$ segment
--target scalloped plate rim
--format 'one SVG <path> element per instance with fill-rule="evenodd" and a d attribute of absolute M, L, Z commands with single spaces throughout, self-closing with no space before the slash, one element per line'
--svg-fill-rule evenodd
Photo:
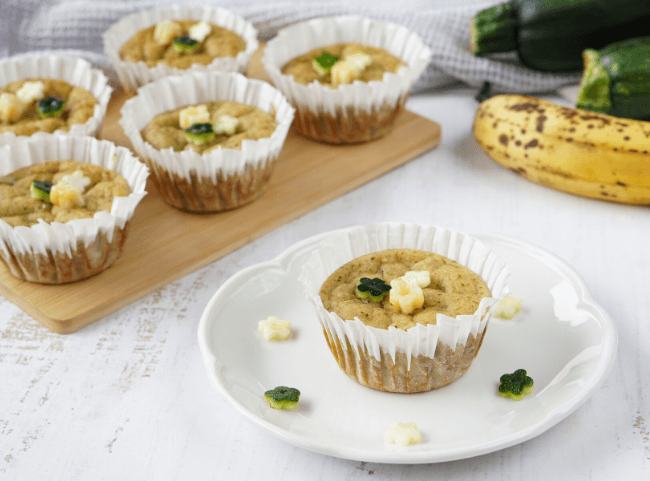
<path fill-rule="evenodd" d="M 230 277 L 213 295 L 204 309 L 198 328 L 198 343 L 210 381 L 220 394 L 245 418 L 279 438 L 293 445 L 315 452 L 349 460 L 394 464 L 418 464 L 433 463 L 464 459 L 489 453 L 519 444 L 540 435 L 564 419 L 580 407 L 604 382 L 612 367 L 616 355 L 618 340 L 617 330 L 612 318 L 593 298 L 586 283 L 573 267 L 555 255 L 538 246 L 510 236 L 494 233 L 469 233 L 480 240 L 489 239 L 529 254 L 534 253 L 536 258 L 555 268 L 575 287 L 580 287 L 580 301 L 592 307 L 599 315 L 598 319 L 604 330 L 600 360 L 588 385 L 583 388 L 579 395 L 560 405 L 539 421 L 526 429 L 484 444 L 480 446 L 471 446 L 461 449 L 455 448 L 422 452 L 394 451 L 369 451 L 357 449 L 341 449 L 331 444 L 318 442 L 307 436 L 292 433 L 259 417 L 242 405 L 225 386 L 214 366 L 220 361 L 211 351 L 207 340 L 212 313 L 221 302 L 227 302 L 227 291 L 234 285 L 260 271 L 279 268 L 285 272 L 294 257 L 300 254 L 308 246 L 315 248 L 323 239 L 335 233 L 347 230 L 355 226 L 321 233 L 296 242 L 274 258 L 245 268 Z"/>

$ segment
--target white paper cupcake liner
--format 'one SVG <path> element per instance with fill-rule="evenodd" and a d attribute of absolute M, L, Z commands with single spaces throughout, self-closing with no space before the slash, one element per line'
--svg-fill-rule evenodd
<path fill-rule="evenodd" d="M 369 356 L 377 362 L 391 365 L 379 366 L 379 370 L 385 370 L 399 363 L 399 357 L 405 358 L 405 371 L 410 371 L 415 358 L 440 361 L 441 349 L 445 349 L 445 356 L 461 355 L 471 336 L 477 344 L 471 359 L 459 361 L 457 377 L 465 372 L 479 348 L 489 320 L 499 301 L 510 292 L 506 282 L 509 275 L 507 268 L 484 244 L 468 235 L 434 226 L 398 223 L 384 223 L 359 226 L 334 234 L 323 242 L 323 246 L 314 251 L 302 270 L 300 278 L 308 299 L 312 303 L 330 345 L 342 368 L 350 373 L 341 363 L 354 364 L 352 371 L 358 370 L 359 382 L 378 389 L 405 392 L 412 391 L 389 387 L 400 385 L 401 379 L 388 379 L 385 371 L 382 379 L 376 380 L 381 386 L 368 382 L 371 377 Z M 365 254 L 395 248 L 415 249 L 443 255 L 475 272 L 486 282 L 492 296 L 482 299 L 476 312 L 471 315 L 462 315 L 452 318 L 438 313 L 436 325 L 418 325 L 405 331 L 392 327 L 386 330 L 367 326 L 360 319 L 345 320 L 324 308 L 319 292 L 324 281 L 337 269 L 348 262 Z M 357 359 L 346 358 L 346 346 L 350 347 Z M 455 379 L 453 371 L 450 376 Z"/>
<path fill-rule="evenodd" d="M 129 197 L 115 197 L 110 212 L 97 212 L 93 218 L 72 220 L 66 223 L 48 223 L 41 220 L 37 225 L 12 227 L 0 218 L 0 255 L 15 276 L 30 281 L 48 283 L 60 283 L 80 280 L 103 270 L 118 257 L 122 249 L 129 223 L 138 204 L 146 194 L 145 188 L 149 171 L 129 150 L 109 142 L 85 136 L 62 136 L 40 133 L 27 138 L 20 138 L 11 144 L 0 147 L 0 157 L 4 160 L 0 166 L 0 176 L 4 176 L 22 168 L 52 160 L 71 160 L 98 165 L 117 172 L 124 177 L 131 189 Z"/>
<path fill-rule="evenodd" d="M 114 24 L 103 33 L 104 49 L 114 65 L 124 90 L 135 91 L 138 87 L 171 75 L 177 75 L 189 72 L 204 72 L 214 70 L 245 73 L 253 53 L 258 49 L 257 31 L 251 23 L 227 10 L 221 8 L 194 6 L 173 5 L 144 11 L 127 16 Z M 202 21 L 214 24 L 232 31 L 241 36 L 246 43 L 246 48 L 235 57 L 217 57 L 209 65 L 195 64 L 188 69 L 178 69 L 159 64 L 154 67 L 147 66 L 145 62 L 126 62 L 121 59 L 119 52 L 122 46 L 135 34 L 141 30 L 168 19 Z"/>
<path fill-rule="evenodd" d="M 95 136 L 101 127 L 112 92 L 108 79 L 101 70 L 93 68 L 91 64 L 84 59 L 50 55 L 23 55 L 0 62 L 0 88 L 12 82 L 32 78 L 47 78 L 65 81 L 71 85 L 83 88 L 92 94 L 98 102 L 95 106 L 93 116 L 83 124 L 73 124 L 68 131 L 59 130 L 54 133 L 58 135 L 82 135 Z M 12 132 L 0 133 L 0 145 L 8 144 L 23 136 L 17 136 Z"/>
<path fill-rule="evenodd" d="M 204 212 L 222 210 L 217 198 L 213 204 L 204 205 L 199 187 L 208 181 L 218 189 L 220 184 L 233 183 L 233 179 L 251 181 L 247 188 L 261 191 L 272 167 L 282 148 L 293 118 L 294 110 L 282 94 L 266 82 L 248 79 L 241 74 L 211 71 L 164 78 L 140 88 L 137 95 L 126 102 L 121 111 L 120 124 L 131 141 L 135 151 L 150 163 L 162 195 L 169 204 L 187 211 Z M 270 137 L 257 140 L 243 140 L 241 150 L 218 148 L 202 155 L 190 150 L 176 152 L 171 148 L 158 150 L 142 138 L 141 132 L 156 115 L 181 107 L 219 100 L 229 100 L 255 106 L 268 113 L 274 113 L 278 125 Z M 233 208 L 238 206 L 237 198 L 233 198 L 234 205 L 227 198 L 224 208 Z M 167 186 L 170 182 L 176 183 L 181 187 Z"/>
<path fill-rule="evenodd" d="M 297 110 L 296 127 L 301 134 L 328 142 L 341 143 L 362 141 L 382 135 L 387 131 L 386 127 L 378 129 L 378 135 L 357 135 L 353 132 L 336 132 L 337 127 L 328 125 L 326 118 L 337 119 L 340 125 L 341 117 L 349 117 L 349 110 L 359 117 L 349 121 L 365 127 L 367 118 L 375 122 L 392 121 L 394 112 L 400 110 L 407 98 L 410 89 L 430 62 L 432 52 L 422 41 L 418 35 L 401 26 L 356 16 L 338 16 L 317 18 L 296 24 L 281 30 L 265 47 L 262 63 L 277 88 L 284 93 Z M 307 85 L 297 83 L 291 75 L 282 74 L 281 69 L 289 60 L 316 48 L 337 43 L 356 43 L 381 48 L 400 59 L 406 64 L 396 73 L 386 72 L 381 81 L 362 82 L 357 80 L 348 85 L 342 85 L 335 89 L 324 86 L 315 81 Z M 307 123 L 324 125 L 302 125 Z"/>

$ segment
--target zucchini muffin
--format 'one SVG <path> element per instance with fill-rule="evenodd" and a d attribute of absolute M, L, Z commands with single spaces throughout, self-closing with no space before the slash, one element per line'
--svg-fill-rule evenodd
<path fill-rule="evenodd" d="M 33 226 L 41 220 L 45 222 L 57 222 L 64 223 L 70 220 L 92 218 L 96 212 L 103 211 L 110 212 L 114 197 L 127 197 L 130 193 L 129 185 L 123 177 L 115 172 L 101 166 L 67 160 L 50 161 L 21 169 L 3 177 L 0 184 L 0 217 L 11 226 Z"/>
<path fill-rule="evenodd" d="M 186 106 L 156 115 L 141 133 L 143 139 L 159 150 L 170 148 L 178 152 L 186 149 L 190 149 L 200 154 L 207 153 L 217 148 L 224 148 L 241 150 L 243 140 L 257 140 L 270 137 L 277 127 L 278 123 L 273 116 L 257 107 L 233 101 L 214 101 L 196 105 Z M 203 125 L 205 129 L 213 131 L 211 136 L 209 131 L 201 138 L 201 134 L 194 134 L 186 131 L 194 125 Z"/>
<path fill-rule="evenodd" d="M 0 257 L 14 276 L 27 281 L 50 284 L 61 284 L 81 280 L 105 270 L 121 255 L 135 208 L 144 196 L 148 169 L 125 148 L 89 137 L 40 134 L 27 138 L 20 138 L 0 149 L 4 163 L 0 167 Z"/>
<path fill-rule="evenodd" d="M 85 123 L 92 117 L 97 101 L 90 92 L 80 87 L 74 86 L 62 80 L 39 78 L 37 79 L 25 79 L 13 82 L 0 89 L 0 133 L 11 132 L 17 135 L 29 136 L 37 132 L 43 132 L 52 133 L 58 130 L 68 131 L 72 125 Z"/>
<path fill-rule="evenodd" d="M 453 317 L 472 314 L 476 312 L 483 298 L 490 297 L 490 292 L 485 283 L 478 275 L 461 265 L 437 254 L 411 249 L 392 249 L 362 256 L 337 269 L 323 284 L 319 293 L 324 307 L 344 319 L 359 319 L 368 326 L 383 329 L 394 327 L 405 331 L 419 324 L 425 325 L 437 323 L 437 314 Z M 363 288 L 364 284 L 384 286 L 381 295 L 364 294 Z M 411 285 L 409 278 L 416 279 L 415 285 Z"/>
<path fill-rule="evenodd" d="M 507 294 L 507 268 L 481 242 L 469 236 L 433 226 L 391 223 L 360 226 L 335 232 L 326 238 L 304 266 L 300 278 L 308 298 L 314 306 L 329 348 L 341 369 L 350 377 L 364 386 L 389 392 L 412 393 L 434 390 L 455 381 L 467 371 L 480 349 L 489 319 L 501 298 Z"/>
<path fill-rule="evenodd" d="M 164 78 L 140 88 L 137 95 L 125 103 L 120 121 L 135 150 L 153 171 L 153 180 L 165 202 L 175 208 L 192 213 L 210 213 L 236 208 L 253 201 L 262 195 L 267 186 L 292 121 L 294 111 L 282 94 L 267 83 L 249 79 L 238 73 L 212 71 L 203 73 L 198 72 Z"/>
<path fill-rule="evenodd" d="M 357 81 L 367 82 L 374 81 L 381 81 L 386 72 L 396 73 L 405 64 L 398 58 L 383 49 L 354 43 L 346 43 L 320 47 L 291 60 L 282 67 L 282 73 L 293 77 L 295 81 L 301 84 L 307 84 L 316 81 L 323 85 L 333 88 Z"/>
<path fill-rule="evenodd" d="M 101 70 L 92 68 L 91 64 L 83 59 L 53 56 L 26 55 L 8 59 L 0 64 L 0 145 L 11 143 L 18 137 L 28 137 L 37 133 L 66 133 L 76 135 L 96 135 L 102 123 L 112 91 L 107 78 Z"/>
<path fill-rule="evenodd" d="M 181 20 L 164 20 L 154 25 L 139 31 L 130 38 L 120 49 L 120 57 L 126 62 L 137 62 L 142 61 L 148 66 L 154 66 L 161 63 L 173 68 L 186 69 L 195 64 L 209 65 L 216 57 L 236 57 L 238 53 L 245 50 L 246 43 L 242 37 L 236 33 L 212 23 L 183 19 Z"/>
<path fill-rule="evenodd" d="M 225 9 L 207 6 L 174 5 L 155 8 L 131 14 L 121 19 L 103 33 L 104 51 L 112 61 L 124 90 L 133 93 L 141 86 L 171 75 L 180 75 L 189 71 L 205 73 L 213 70 L 245 73 L 253 53 L 258 49 L 257 31 L 251 23 Z"/>
<path fill-rule="evenodd" d="M 285 94 L 296 110 L 295 127 L 298 133 L 315 140 L 337 144 L 359 143 L 381 137 L 389 132 L 407 100 L 410 89 L 430 61 L 431 52 L 416 34 L 401 26 L 354 16 L 317 18 L 296 24 L 281 30 L 265 47 L 262 62 L 274 85 Z"/>

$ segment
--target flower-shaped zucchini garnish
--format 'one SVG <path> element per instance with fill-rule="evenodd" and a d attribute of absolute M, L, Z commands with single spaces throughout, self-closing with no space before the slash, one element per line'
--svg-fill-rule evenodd
<path fill-rule="evenodd" d="M 505 374 L 500 377 L 500 384 L 498 390 L 500 396 L 510 398 L 517 401 L 521 400 L 525 395 L 530 394 L 533 390 L 534 382 L 532 378 L 528 376 L 526 370 L 522 369 L 518 369 L 513 374 Z"/>
<path fill-rule="evenodd" d="M 300 395 L 300 391 L 297 389 L 284 386 L 279 386 L 274 389 L 265 392 L 264 397 L 269 403 L 272 408 L 275 409 L 290 411 L 294 410 L 298 403 Z"/>
<path fill-rule="evenodd" d="M 181 52 L 190 52 L 195 50 L 199 47 L 199 42 L 195 39 L 194 39 L 187 35 L 182 35 L 184 36 L 174 38 L 172 42 L 173 47 L 176 51 Z"/>
<path fill-rule="evenodd" d="M 194 144 L 199 145 L 209 142 L 214 138 L 215 134 L 213 127 L 211 123 L 197 123 L 190 126 L 185 132 L 185 136 L 188 141 Z"/>
<path fill-rule="evenodd" d="M 382 301 L 391 289 L 391 286 L 387 284 L 384 280 L 377 278 L 372 279 L 366 278 L 361 278 L 355 292 L 361 299 L 366 298 L 378 302 Z"/>
<path fill-rule="evenodd" d="M 50 203 L 50 194 L 53 184 L 53 182 L 45 181 L 33 180 L 30 186 L 31 196 L 36 199 L 44 201 Z"/>
<path fill-rule="evenodd" d="M 66 102 L 65 99 L 59 99 L 51 96 L 37 102 L 37 109 L 40 114 L 42 118 L 57 117 L 61 115 L 63 111 Z"/>
<path fill-rule="evenodd" d="M 325 75 L 330 73 L 333 65 L 339 60 L 339 57 L 328 53 L 329 52 L 323 52 L 322 54 L 312 60 L 312 67 L 321 75 Z"/>

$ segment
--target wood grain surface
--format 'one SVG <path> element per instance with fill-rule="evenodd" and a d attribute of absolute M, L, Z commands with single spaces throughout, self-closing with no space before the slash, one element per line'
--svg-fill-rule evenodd
<path fill-rule="evenodd" d="M 54 286 L 31 283 L 14 278 L 4 264 L 0 262 L 0 292 L 47 328 L 61 334 L 72 333 L 154 291 L 225 255 L 276 228 L 403 164 L 438 145 L 440 141 L 440 125 L 408 111 L 403 111 L 397 118 L 393 131 L 383 138 L 359 145 L 337 146 L 313 142 L 290 131 L 267 190 L 258 200 L 235 210 L 207 215 L 197 215 L 181 212 L 165 204 L 150 181 L 147 187 L 148 194 L 136 210 L 123 254 L 109 269 L 91 278 L 72 284 Z M 118 123 L 121 107 L 128 97 L 124 92 L 118 91 L 113 96 L 99 137 L 130 148 L 130 144 Z M 259 51 L 250 64 L 249 77 L 266 79 L 266 74 L 259 63 Z"/>

